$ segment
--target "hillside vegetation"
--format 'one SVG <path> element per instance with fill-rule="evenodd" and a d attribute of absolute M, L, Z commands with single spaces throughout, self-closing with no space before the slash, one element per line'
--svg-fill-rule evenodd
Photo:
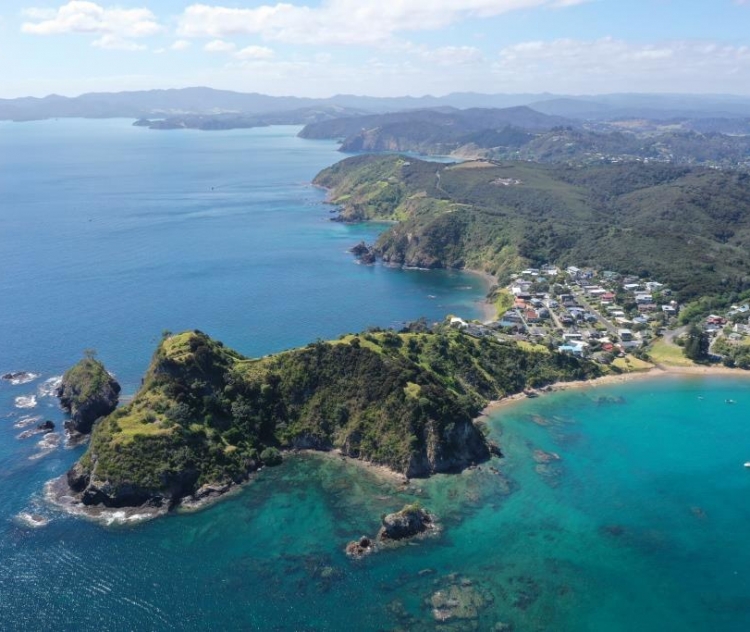
<path fill-rule="evenodd" d="M 344 454 L 377 463 L 410 476 L 426 476 L 434 472 L 458 470 L 489 457 L 489 446 L 472 421 L 489 399 L 561 380 L 585 379 L 599 375 L 600 369 L 591 363 L 553 352 L 530 352 L 493 339 L 476 339 L 449 328 L 436 333 L 402 334 L 387 332 L 345 337 L 338 341 L 313 343 L 306 347 L 255 360 L 247 359 L 198 331 L 167 337 L 156 351 L 139 393 L 130 404 L 114 412 L 95 426 L 89 449 L 68 474 L 68 482 L 84 503 L 110 506 L 171 505 L 209 485 L 225 485 L 240 481 L 262 464 L 273 465 L 280 460 L 279 448 L 341 449 Z"/>
<path fill-rule="evenodd" d="M 598 123 L 595 130 L 582 128 L 582 123 L 556 116 L 548 116 L 525 106 L 504 109 L 418 110 L 385 114 L 341 117 L 309 124 L 299 134 L 303 138 L 340 140 L 343 152 L 411 152 L 429 155 L 451 155 L 463 157 L 575 164 L 593 164 L 612 161 L 654 161 L 677 164 L 747 169 L 750 165 L 750 136 L 733 120 L 731 126 L 713 128 L 710 121 L 684 121 L 668 126 L 638 121 L 623 123 Z M 734 132 L 720 133 L 725 128 Z"/>
<path fill-rule="evenodd" d="M 434 163 L 395 155 L 371 156 L 351 157 L 321 172 L 314 182 L 331 190 L 330 201 L 341 206 L 342 220 L 390 219 L 399 222 L 380 236 L 375 248 L 378 255 L 390 263 L 429 268 L 475 268 L 495 274 L 503 280 L 523 267 L 548 263 L 593 267 L 655 278 L 669 284 L 683 302 L 702 296 L 732 297 L 750 287 L 750 174 L 666 165 L 618 164 L 578 167 L 517 162 L 497 163 L 477 161 L 451 165 Z"/>

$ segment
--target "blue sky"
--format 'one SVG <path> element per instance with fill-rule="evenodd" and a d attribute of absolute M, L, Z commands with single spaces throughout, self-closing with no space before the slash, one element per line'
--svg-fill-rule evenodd
<path fill-rule="evenodd" d="M 455 91 L 590 94 L 610 92 L 676 92 L 750 94 L 750 0 L 324 0 L 287 0 L 282 4 L 244 0 L 188 2 L 178 0 L 3 0 L 0 6 L 0 97 L 179 87 L 198 85 L 279 95 L 326 96 L 341 92 L 381 96 L 443 94 Z"/>

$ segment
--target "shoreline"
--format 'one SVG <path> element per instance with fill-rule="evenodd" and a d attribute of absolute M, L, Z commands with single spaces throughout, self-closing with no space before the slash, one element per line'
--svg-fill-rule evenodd
<path fill-rule="evenodd" d="M 201 497 L 185 496 L 171 507 L 165 505 L 157 507 L 148 505 L 116 507 L 108 507 L 101 505 L 84 505 L 70 488 L 65 474 L 47 481 L 44 486 L 44 496 L 47 503 L 56 509 L 73 516 L 87 519 L 107 527 L 114 527 L 145 522 L 171 514 L 179 515 L 198 512 L 240 492 L 254 482 L 257 473 L 266 468 L 260 468 L 248 475 L 247 479 L 240 482 L 214 486 Z M 284 451 L 284 459 L 313 455 L 321 458 L 338 460 L 344 464 L 351 464 L 372 476 L 378 481 L 392 486 L 394 492 L 407 486 L 411 479 L 385 466 L 347 456 L 338 449 L 327 450 L 301 449 Z"/>
<path fill-rule="evenodd" d="M 609 374 L 598 378 L 586 380 L 569 382 L 560 382 L 538 389 L 531 390 L 535 397 L 546 394 L 571 390 L 581 390 L 642 380 L 651 380 L 672 377 L 738 377 L 744 379 L 750 379 L 750 371 L 720 366 L 714 367 L 695 366 L 689 367 L 656 366 L 648 370 L 621 374 Z M 491 401 L 482 411 L 477 419 L 482 419 L 490 416 L 494 413 L 513 404 L 530 399 L 524 391 L 496 400 Z"/>

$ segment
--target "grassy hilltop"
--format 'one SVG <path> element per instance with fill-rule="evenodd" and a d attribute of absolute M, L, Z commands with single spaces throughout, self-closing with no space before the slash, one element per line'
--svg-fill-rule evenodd
<path fill-rule="evenodd" d="M 651 276 L 669 284 L 684 301 L 707 295 L 726 295 L 750 289 L 750 174 L 666 165 L 618 164 L 578 167 L 517 162 L 499 163 L 477 161 L 448 165 L 391 155 L 367 155 L 346 159 L 319 173 L 314 182 L 331 190 L 331 200 L 340 206 L 343 220 L 389 219 L 398 222 L 378 239 L 375 250 L 386 261 L 420 267 L 473 268 L 495 273 L 503 280 L 511 273 L 527 266 L 551 262 Z"/>
<path fill-rule="evenodd" d="M 156 351 L 140 391 L 131 403 L 113 413 L 95 426 L 89 449 L 68 475 L 69 483 L 87 505 L 136 506 L 147 502 L 170 505 L 206 486 L 239 482 L 260 465 L 279 462 L 279 448 L 300 447 L 320 449 L 339 448 L 347 455 L 378 463 L 410 476 L 426 476 L 434 472 L 457 470 L 489 457 L 488 445 L 472 420 L 489 399 L 556 381 L 596 377 L 601 369 L 592 363 L 545 351 L 530 351 L 492 339 L 477 339 L 448 328 L 436 333 L 398 334 L 387 332 L 349 336 L 333 342 L 321 342 L 260 359 L 248 359 L 199 332 L 187 332 L 165 338 Z"/>

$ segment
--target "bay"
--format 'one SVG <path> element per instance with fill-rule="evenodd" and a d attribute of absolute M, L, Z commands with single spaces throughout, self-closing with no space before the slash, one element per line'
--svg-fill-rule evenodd
<path fill-rule="evenodd" d="M 0 370 L 32 370 L 40 376 L 27 384 L 0 386 L 0 630 L 502 630 L 622 631 L 631 630 L 746 630 L 750 624 L 750 546 L 747 542 L 750 442 L 750 400 L 747 380 L 730 377 L 669 377 L 555 393 L 493 411 L 488 423 L 506 458 L 464 473 L 398 486 L 346 461 L 312 455 L 289 458 L 280 468 L 266 469 L 239 493 L 201 512 L 108 528 L 58 512 L 43 500 L 44 483 L 64 472 L 82 450 L 37 445 L 41 438 L 17 439 L 30 417 L 63 421 L 47 383 L 91 346 L 133 393 L 162 329 L 200 328 L 249 354 L 262 354 L 373 325 L 386 326 L 423 315 L 437 319 L 450 310 L 471 317 L 484 288 L 472 275 L 408 272 L 355 265 L 344 250 L 361 239 L 373 240 L 381 228 L 330 223 L 323 193 L 308 186 L 314 172 L 341 157 L 333 144 L 300 141 L 289 127 L 219 133 L 153 133 L 120 121 L 52 121 L 22 125 L 0 124 L 0 326 Z M 352 562 L 342 552 L 348 540 L 377 532 L 380 515 L 415 500 L 437 513 L 443 530 L 438 536 Z M 32 514 L 46 524 L 32 527 Z"/>

